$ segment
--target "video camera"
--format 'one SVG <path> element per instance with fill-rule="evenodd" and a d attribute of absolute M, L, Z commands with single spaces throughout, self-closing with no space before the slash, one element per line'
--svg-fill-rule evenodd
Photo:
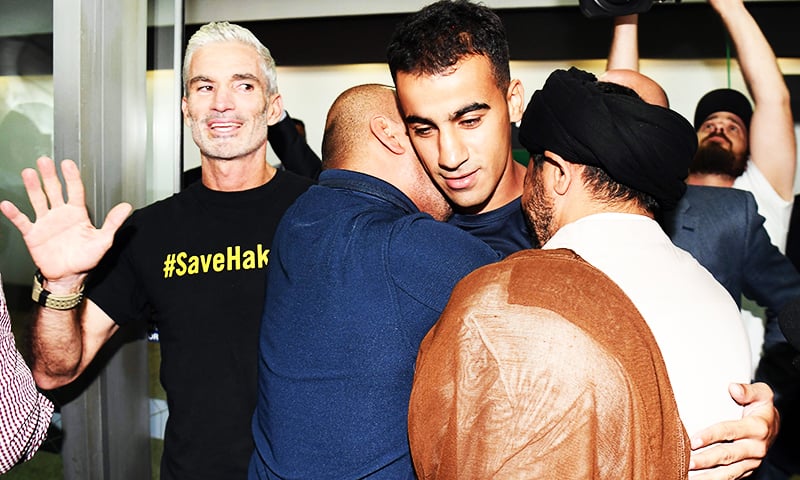
<path fill-rule="evenodd" d="M 664 3 L 668 1 L 672 1 L 679 4 L 680 0 L 579 0 L 581 10 L 584 15 L 589 18 L 598 17 L 613 17 L 637 13 L 643 13 L 649 10 L 653 3 Z"/>

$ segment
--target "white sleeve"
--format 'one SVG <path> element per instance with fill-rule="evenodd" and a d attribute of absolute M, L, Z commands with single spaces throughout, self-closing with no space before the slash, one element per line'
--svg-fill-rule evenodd
<path fill-rule="evenodd" d="M 758 207 L 758 213 L 765 218 L 764 226 L 772 242 L 781 252 L 785 253 L 787 237 L 793 204 L 793 201 L 787 201 L 780 197 L 754 163 L 748 159 L 747 168 L 743 174 L 735 179 L 733 187 L 751 192 L 754 196 Z"/>

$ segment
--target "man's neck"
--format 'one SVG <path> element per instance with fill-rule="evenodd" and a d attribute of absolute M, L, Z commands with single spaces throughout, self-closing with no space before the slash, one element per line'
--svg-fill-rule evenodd
<path fill-rule="evenodd" d="M 458 212 L 461 213 L 484 213 L 500 209 L 521 196 L 522 194 L 526 169 L 523 165 L 517 162 L 512 159 L 500 182 L 491 198 L 484 208 L 475 212 Z"/>
<path fill-rule="evenodd" d="M 603 202 L 589 200 L 584 202 L 578 202 L 564 212 L 562 225 L 568 224 L 588 216 L 606 213 L 618 213 L 638 215 L 644 216 L 653 219 L 654 215 L 634 201 L 625 201 Z"/>
<path fill-rule="evenodd" d="M 734 182 L 735 178 L 729 175 L 722 174 L 702 173 L 690 173 L 685 182 L 690 185 L 722 187 L 732 187 Z"/>
<path fill-rule="evenodd" d="M 225 160 L 216 160 L 203 157 L 201 161 L 202 182 L 208 189 L 219 191 L 240 191 L 247 190 L 261 186 L 270 181 L 276 175 L 276 169 L 267 163 L 265 159 L 261 160 L 247 160 L 243 159 Z"/>

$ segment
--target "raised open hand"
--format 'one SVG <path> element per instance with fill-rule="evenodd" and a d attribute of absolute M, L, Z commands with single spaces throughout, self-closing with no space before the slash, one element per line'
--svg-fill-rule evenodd
<path fill-rule="evenodd" d="M 30 167 L 22 171 L 23 182 L 36 216 L 34 223 L 12 203 L 8 201 L 0 202 L 0 210 L 16 227 L 21 233 L 33 260 L 49 283 L 59 282 L 72 283 L 76 276 L 80 276 L 94 267 L 110 247 L 115 233 L 132 209 L 130 204 L 122 203 L 115 206 L 107 215 L 103 226 L 98 230 L 91 222 L 85 204 L 84 188 L 77 165 L 71 160 L 63 160 L 61 167 L 66 186 L 67 198 L 65 202 L 54 161 L 47 157 L 41 157 L 37 160 L 38 172 Z"/>

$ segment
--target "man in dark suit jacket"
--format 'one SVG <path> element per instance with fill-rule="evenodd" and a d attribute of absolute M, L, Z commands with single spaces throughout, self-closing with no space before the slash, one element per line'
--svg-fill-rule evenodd
<path fill-rule="evenodd" d="M 753 196 L 749 192 L 735 189 L 689 185 L 686 193 L 674 210 L 664 214 L 660 223 L 675 244 L 693 255 L 728 291 L 740 307 L 742 295 L 767 309 L 769 321 L 766 328 L 765 347 L 784 340 L 776 322 L 776 316 L 791 299 L 800 296 L 800 275 L 788 258 L 771 243 L 763 226 L 764 218 L 757 213 L 757 207 Z"/>
<path fill-rule="evenodd" d="M 787 478 L 787 472 L 800 472 L 800 466 L 793 451 L 800 440 L 800 414 L 797 410 L 797 400 L 800 396 L 800 372 L 791 365 L 796 353 L 788 344 L 778 325 L 777 314 L 791 305 L 790 301 L 800 297 L 800 275 L 792 262 L 771 243 L 763 225 L 764 219 L 758 213 L 754 198 L 749 192 L 730 188 L 690 186 L 676 208 L 664 214 L 660 224 L 676 245 L 692 254 L 728 291 L 740 305 L 742 294 L 767 309 L 763 354 L 756 371 L 755 379 L 769 384 L 775 393 L 775 405 L 781 415 L 781 428 L 761 467 L 756 472 L 754 478 L 767 479 Z"/>

